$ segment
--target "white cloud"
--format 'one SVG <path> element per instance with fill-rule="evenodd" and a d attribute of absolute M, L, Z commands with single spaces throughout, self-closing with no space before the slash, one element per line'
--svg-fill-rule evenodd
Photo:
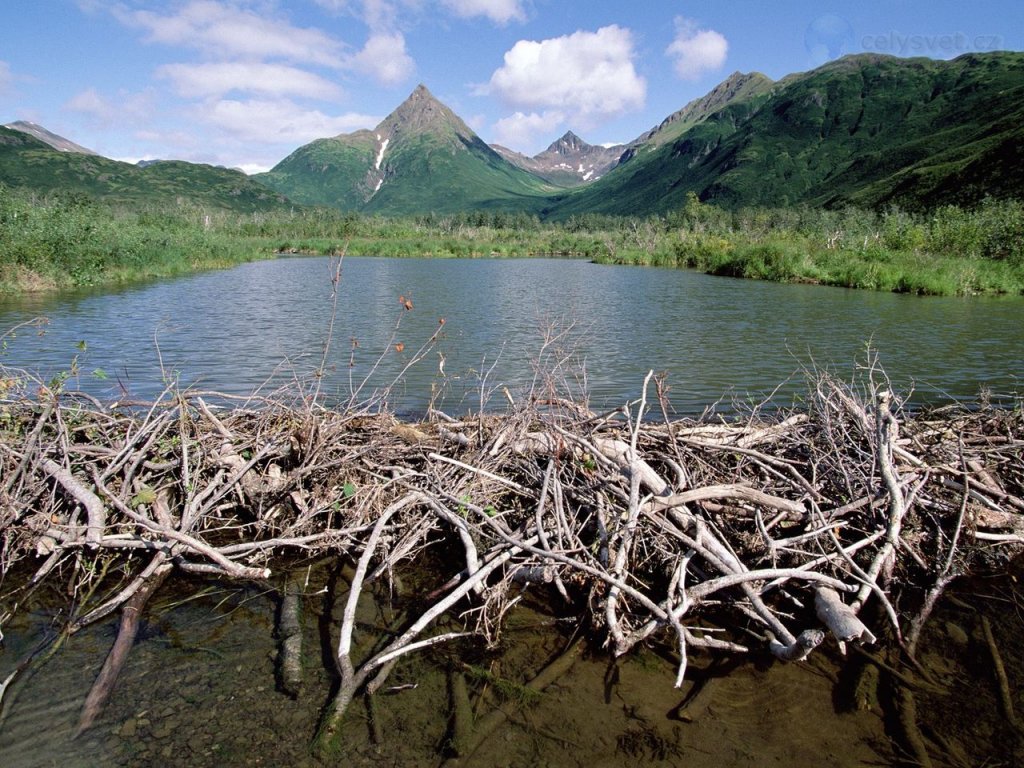
<path fill-rule="evenodd" d="M 395 85 L 410 77 L 415 70 L 415 63 L 406 51 L 404 36 L 400 33 L 378 33 L 371 36 L 361 51 L 346 60 L 346 65 L 358 71 L 369 75 L 382 85 Z"/>
<path fill-rule="evenodd" d="M 380 117 L 353 113 L 337 116 L 330 116 L 318 110 L 306 109 L 289 99 L 273 100 L 234 100 L 226 99 L 206 104 L 196 109 L 196 117 L 203 122 L 220 129 L 236 139 L 256 143 L 275 143 L 291 145 L 305 144 L 315 139 L 372 127 L 380 122 Z"/>
<path fill-rule="evenodd" d="M 499 24 L 505 24 L 511 21 L 523 21 L 527 18 L 521 0 L 441 0 L 441 4 L 458 16 L 468 18 L 483 16 Z"/>
<path fill-rule="evenodd" d="M 127 123 L 136 124 L 145 123 L 153 115 L 156 102 L 155 93 L 149 89 L 135 94 L 122 90 L 117 93 L 116 98 L 109 98 L 101 94 L 94 88 L 87 88 L 74 96 L 63 105 L 63 109 L 83 115 L 94 123 L 103 126 Z"/>
<path fill-rule="evenodd" d="M 477 92 L 496 95 L 512 107 L 530 110 L 559 110 L 584 127 L 602 119 L 643 107 L 646 96 L 646 81 L 636 73 L 633 63 L 634 56 L 633 37 L 630 30 L 612 24 L 595 32 L 579 31 L 570 35 L 539 41 L 520 40 L 504 56 L 504 65 L 494 72 L 488 84 Z"/>
<path fill-rule="evenodd" d="M 223 95 L 233 91 L 279 96 L 287 95 L 319 99 L 338 99 L 342 94 L 341 89 L 329 80 L 318 75 L 296 67 L 282 64 L 251 62 L 213 62 L 198 64 L 168 64 L 157 69 L 157 76 L 169 80 L 178 94 L 187 98 L 203 98 Z"/>
<path fill-rule="evenodd" d="M 678 16 L 675 20 L 676 28 L 676 37 L 666 50 L 666 55 L 673 59 L 676 74 L 681 78 L 687 80 L 696 80 L 706 73 L 720 68 L 725 62 L 728 50 L 728 43 L 725 37 L 717 31 L 698 29 L 694 21 Z"/>
<path fill-rule="evenodd" d="M 211 56 L 222 59 L 231 59 L 239 57 L 256 59 L 275 58 L 328 66 L 336 64 L 342 48 L 341 43 L 318 29 L 296 27 L 283 18 L 256 12 L 230 3 L 213 0 L 191 0 L 174 13 L 168 14 L 145 10 L 131 10 L 121 5 L 113 9 L 115 16 L 125 24 L 147 30 L 149 41 L 169 45 L 181 45 L 196 48 Z"/>
<path fill-rule="evenodd" d="M 549 135 L 555 132 L 559 126 L 564 124 L 566 117 L 564 113 L 556 110 L 551 111 L 524 113 L 518 111 L 497 121 L 494 126 L 494 135 L 496 143 L 515 148 L 529 147 L 537 136 Z"/>

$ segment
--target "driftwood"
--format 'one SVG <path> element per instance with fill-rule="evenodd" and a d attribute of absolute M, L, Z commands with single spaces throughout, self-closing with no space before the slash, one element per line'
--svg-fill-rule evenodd
<path fill-rule="evenodd" d="M 433 411 L 425 423 L 402 426 L 389 413 L 360 408 L 329 409 L 308 398 L 253 398 L 241 403 L 215 393 L 168 392 L 156 402 L 103 405 L 85 396 L 35 387 L 9 388 L 0 407 L 0 565 L 3 571 L 0 617 L 20 607 L 42 583 L 63 581 L 76 606 L 64 631 L 73 633 L 122 609 L 122 632 L 109 661 L 113 667 L 154 582 L 142 564 L 159 562 L 168 572 L 265 581 L 299 557 L 342 557 L 353 569 L 335 645 L 338 693 L 326 704 L 316 744 L 324 755 L 341 749 L 345 712 L 362 695 L 368 704 L 405 655 L 458 639 L 494 642 L 523 588 L 551 590 L 553 610 L 579 621 L 616 656 L 653 640 L 670 642 L 677 656 L 676 686 L 683 685 L 690 653 L 769 653 L 784 661 L 805 658 L 831 633 L 840 643 L 869 644 L 890 635 L 913 656 L 913 641 L 944 586 L 979 563 L 998 564 L 1024 545 L 1023 411 L 984 405 L 910 414 L 885 387 L 813 373 L 801 410 L 713 420 L 652 420 L 648 375 L 638 400 L 603 416 L 545 386 L 545 396 L 510 396 L 507 411 L 458 419 Z M 367 650 L 353 642 L 357 608 L 374 584 L 397 585 L 399 573 L 441 540 L 463 554 L 395 631 Z M 295 583 L 288 583 L 281 615 L 282 689 L 294 695 L 300 685 Z M 455 624 L 437 630 L 443 615 Z"/>
<path fill-rule="evenodd" d="M 280 604 L 278 624 L 279 658 L 278 664 L 281 690 L 293 698 L 299 695 L 303 682 L 302 660 L 303 650 L 302 618 L 301 613 L 301 594 L 304 586 L 301 571 L 293 571 L 285 582 Z"/>

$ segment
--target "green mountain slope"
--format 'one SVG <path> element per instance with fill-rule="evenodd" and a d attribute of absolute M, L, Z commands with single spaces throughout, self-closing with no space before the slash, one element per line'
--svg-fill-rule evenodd
<path fill-rule="evenodd" d="M 948 202 L 970 205 L 987 196 L 1019 196 L 1024 188 L 1024 53 L 969 54 L 950 61 L 865 55 L 847 57 L 807 73 L 787 77 L 772 89 L 729 104 L 660 146 L 653 140 L 639 146 L 633 158 L 590 187 L 555 199 L 548 212 L 558 217 L 580 212 L 637 213 L 665 212 L 681 206 L 690 191 L 704 199 L 728 206 L 805 204 L 834 206 L 850 203 L 868 206 L 896 203 L 915 209 Z"/>
<path fill-rule="evenodd" d="M 651 150 L 655 149 L 677 139 L 688 130 L 701 123 L 718 111 L 732 104 L 745 102 L 770 93 L 775 83 L 771 79 L 759 72 L 747 73 L 735 72 L 703 96 L 690 102 L 685 106 L 665 119 L 657 126 L 631 143 L 633 147 L 642 145 Z"/>
<path fill-rule="evenodd" d="M 314 142 L 301 147 L 267 173 L 253 177 L 297 202 L 384 214 L 444 213 L 476 209 L 534 210 L 542 205 L 542 195 L 556 189 L 537 177 L 512 165 L 487 145 L 467 125 L 420 84 L 404 103 L 372 131 L 360 131 Z"/>
<path fill-rule="evenodd" d="M 253 180 L 240 171 L 180 161 L 163 161 L 141 167 L 99 156 L 58 150 L 27 133 L 0 126 L 0 182 L 12 188 L 46 193 L 58 191 L 81 194 L 115 204 L 133 205 L 186 203 L 242 212 L 249 212 L 287 207 L 289 203 L 284 197 Z"/>

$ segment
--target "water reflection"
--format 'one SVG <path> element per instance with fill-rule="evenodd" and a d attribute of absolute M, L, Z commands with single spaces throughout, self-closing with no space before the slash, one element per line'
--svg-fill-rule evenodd
<path fill-rule="evenodd" d="M 435 387 L 446 390 L 445 408 L 456 411 L 476 406 L 484 373 L 489 390 L 506 384 L 515 397 L 535 380 L 534 363 L 574 353 L 585 366 L 586 382 L 594 407 L 613 406 L 637 396 L 646 370 L 668 371 L 673 406 L 681 412 L 695 412 L 733 392 L 759 399 L 774 391 L 783 402 L 802 391 L 801 368 L 815 362 L 848 376 L 870 342 L 878 350 L 880 361 L 901 391 L 913 387 L 918 400 L 974 397 L 983 386 L 1002 393 L 1019 387 L 1024 349 L 1020 300 L 924 298 L 715 278 L 684 271 L 602 266 L 574 260 L 453 260 L 350 258 L 343 261 L 338 310 L 324 389 L 344 401 L 354 385 L 370 374 L 370 387 L 390 383 L 445 318 L 442 337 L 394 391 L 391 404 L 403 412 L 423 409 Z M 0 302 L 0 330 L 41 313 L 51 318 L 44 336 L 23 333 L 9 345 L 3 363 L 36 371 L 46 380 L 67 369 L 78 353 L 81 372 L 75 384 L 99 396 L 154 396 L 168 379 L 236 394 L 308 377 L 319 365 L 331 313 L 330 262 L 325 258 L 289 258 L 106 293 L 83 293 Z M 558 343 L 544 346 L 550 332 L 564 332 Z M 398 296 L 409 297 L 415 309 L 403 310 Z M 98 368 L 110 378 L 91 375 Z"/>

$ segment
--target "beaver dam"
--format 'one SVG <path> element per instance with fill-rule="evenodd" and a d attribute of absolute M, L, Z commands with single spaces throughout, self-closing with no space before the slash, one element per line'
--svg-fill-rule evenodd
<path fill-rule="evenodd" d="M 664 382 L 648 374 L 641 399 L 601 415 L 554 392 L 509 401 L 503 412 L 457 419 L 433 410 L 417 424 L 368 408 L 329 409 L 306 397 L 235 400 L 212 393 L 168 390 L 157 402 L 101 403 L 84 394 L 53 391 L 9 375 L 0 404 L 0 534 L 2 541 L 0 753 L 6 765 L 42 765 L 90 754 L 89 764 L 380 765 L 517 765 L 724 764 L 1003 764 L 1022 759 L 1017 670 L 1021 655 L 1014 558 L 1024 543 L 1024 409 L 982 402 L 909 413 L 876 369 L 853 383 L 815 372 L 798 409 L 680 420 L 667 413 Z M 237 663 L 201 672 L 246 615 Z M 182 619 L 203 603 L 222 618 L 183 640 Z M 18 725 L 21 712 L 58 708 L 46 732 Z M 195 652 L 184 666 L 152 655 L 157 642 Z M 752 740 L 730 743 L 729 718 Z M 800 750 L 784 738 L 782 728 L 803 735 Z M 203 732 L 203 721 L 242 736 Z M 56 673 L 63 657 L 75 659 L 72 670 Z"/>

